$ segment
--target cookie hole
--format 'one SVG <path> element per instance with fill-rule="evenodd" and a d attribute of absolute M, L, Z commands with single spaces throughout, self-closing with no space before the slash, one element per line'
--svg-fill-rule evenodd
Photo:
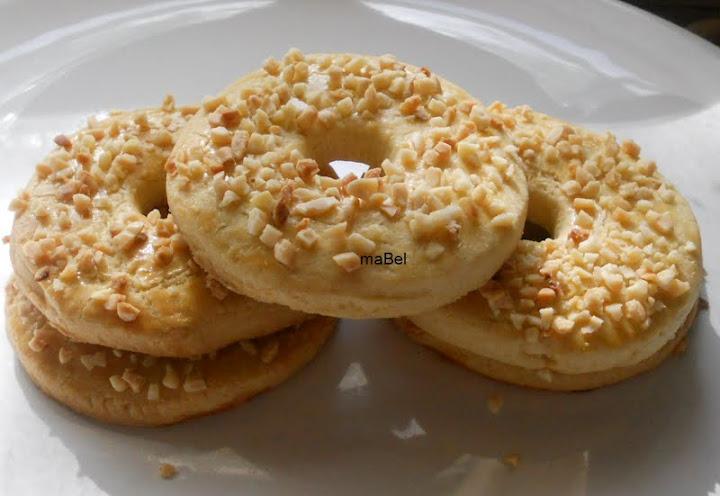
<path fill-rule="evenodd" d="M 343 177 L 350 173 L 354 174 L 358 177 L 362 177 L 371 167 L 365 163 L 346 160 L 333 160 L 328 165 L 336 175 L 332 177 Z"/>
<path fill-rule="evenodd" d="M 526 220 L 523 231 L 522 238 L 524 240 L 528 240 L 538 242 L 548 239 L 553 238 L 553 236 L 548 229 L 541 225 L 533 222 L 529 220 Z"/>
<path fill-rule="evenodd" d="M 527 216 L 523 231 L 522 239 L 532 241 L 539 242 L 549 239 L 555 239 L 562 230 L 565 222 L 562 205 L 558 198 L 559 193 L 551 183 L 546 184 L 536 180 L 529 183 L 529 191 Z"/>
<path fill-rule="evenodd" d="M 152 211 L 157 209 L 160 213 L 162 218 L 167 218 L 169 211 L 165 188 L 165 181 L 147 181 L 135 189 L 135 202 L 138 210 L 142 215 L 146 216 Z"/>
<path fill-rule="evenodd" d="M 320 168 L 320 175 L 336 178 L 341 177 L 351 172 L 359 177 L 371 169 L 380 169 L 382 175 L 381 163 L 389 156 L 391 148 L 389 136 L 375 123 L 365 121 L 361 119 L 349 119 L 337 123 L 333 128 L 322 132 L 312 133 L 306 137 L 307 155 L 317 161 Z"/>
<path fill-rule="evenodd" d="M 157 209 L 160 212 L 161 218 L 166 218 L 169 214 L 169 207 L 166 200 L 165 202 L 160 203 L 148 208 L 147 211 L 143 212 L 143 215 L 147 215 L 152 211 Z"/>

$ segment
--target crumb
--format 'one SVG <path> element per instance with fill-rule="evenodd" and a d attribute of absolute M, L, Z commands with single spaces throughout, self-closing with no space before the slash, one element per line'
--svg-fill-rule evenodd
<path fill-rule="evenodd" d="M 504 402 L 504 398 L 498 393 L 493 393 L 488 397 L 487 402 L 487 407 L 490 412 L 494 415 L 498 415 L 503 407 Z"/>
<path fill-rule="evenodd" d="M 6 235 L 2 237 L 2 240 L 3 244 L 7 244 L 9 243 L 11 239 L 10 235 Z"/>
<path fill-rule="evenodd" d="M 161 477 L 166 480 L 174 478 L 178 474 L 177 468 L 172 464 L 168 463 L 164 463 L 160 465 L 159 472 Z"/>
<path fill-rule="evenodd" d="M 520 462 L 521 458 L 519 454 L 515 453 L 511 453 L 503 456 L 502 461 L 505 465 L 512 469 L 517 468 Z"/>
<path fill-rule="evenodd" d="M 701 311 L 708 310 L 709 308 L 709 302 L 704 298 L 699 298 L 698 303 L 698 310 Z"/>

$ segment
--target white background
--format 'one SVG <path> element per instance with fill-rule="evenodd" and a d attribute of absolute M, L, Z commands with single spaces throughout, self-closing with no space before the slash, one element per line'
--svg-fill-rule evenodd
<path fill-rule="evenodd" d="M 391 52 L 406 61 L 425 66 L 460 84 L 485 102 L 499 99 L 510 104 L 528 103 L 539 110 L 637 140 L 692 203 L 702 228 L 710 311 L 700 312 L 686 355 L 672 358 L 657 371 L 615 387 L 584 394 L 548 394 L 501 385 L 470 373 L 413 344 L 384 321 L 347 321 L 318 359 L 284 386 L 235 410 L 166 429 L 127 429 L 100 425 L 69 412 L 38 392 L 18 365 L 6 340 L 0 341 L 0 494 L 277 494 L 342 494 L 703 495 L 720 491 L 720 347 L 718 317 L 720 263 L 717 256 L 720 222 L 720 52 L 709 44 L 634 9 L 605 1 L 395 2 L 171 1 L 153 4 L 132 1 L 54 2 L 0 0 L 0 200 L 5 206 L 30 175 L 34 164 L 51 148 L 53 135 L 79 127 L 87 115 L 103 110 L 158 104 L 166 92 L 174 92 L 180 102 L 195 102 L 293 45 L 307 51 Z M 178 479 L 163 482 L 156 473 L 160 461 L 170 461 L 181 467 Z M 485 405 L 489 393 L 501 392 L 506 404 L 499 416 L 492 416 Z M 511 472 L 498 459 L 510 451 L 522 454 L 521 467 Z M 4 246 L 0 277 L 6 280 L 12 270 Z M 0 215 L 2 234 L 9 233 L 12 217 L 7 211 Z"/>

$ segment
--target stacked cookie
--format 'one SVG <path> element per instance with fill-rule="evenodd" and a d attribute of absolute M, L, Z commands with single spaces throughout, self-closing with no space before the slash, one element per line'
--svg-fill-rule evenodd
<path fill-rule="evenodd" d="M 6 289 L 8 331 L 22 364 L 33 379 L 46 393 L 80 412 L 109 422 L 142 425 L 165 424 L 223 409 L 282 382 L 315 356 L 335 327 L 335 319 L 310 316 L 285 307 L 261 303 L 228 291 L 196 265 L 165 203 L 164 166 L 178 132 L 197 109 L 191 107 L 177 108 L 170 97 L 161 108 L 112 113 L 104 120 L 90 119 L 86 127 L 72 136 L 57 136 L 57 147 L 38 165 L 29 186 L 11 205 L 16 213 L 10 244 L 15 276 Z"/>
<path fill-rule="evenodd" d="M 41 389 L 76 410 L 112 422 L 150 425 L 174 422 L 229 406 L 283 381 L 315 355 L 335 327 L 335 317 L 362 318 L 392 317 L 413 338 L 484 374 L 510 382 L 547 389 L 586 389 L 618 381 L 658 364 L 681 338 L 691 322 L 701 281 L 699 232 L 688 203 L 657 173 L 655 163 L 640 158 L 637 145 L 590 132 L 521 107 L 484 106 L 459 87 L 427 70 L 384 57 L 337 54 L 304 55 L 293 49 L 281 60 L 270 60 L 197 108 L 177 106 L 168 98 L 161 108 L 113 113 L 70 136 L 58 136 L 56 149 L 36 167 L 34 178 L 12 205 L 17 214 L 10 242 L 15 277 L 7 289 L 8 330 L 23 365 Z M 548 230 L 547 240 L 521 239 L 526 218 Z M 361 162 L 365 169 L 337 174 L 337 161 Z"/>
<path fill-rule="evenodd" d="M 655 367 L 681 343 L 695 317 L 702 277 L 700 234 L 692 211 L 686 200 L 657 172 L 656 163 L 641 158 L 639 146 L 630 141 L 619 144 L 610 133 L 597 134 L 522 107 L 510 111 L 496 105 L 490 112 L 510 117 L 514 124 L 512 135 L 528 181 L 529 194 L 528 223 L 544 227 L 548 234 L 541 240 L 523 239 L 492 280 L 452 304 L 400 320 L 398 325 L 416 340 L 485 375 L 511 383 L 550 390 L 584 390 L 614 383 Z"/>

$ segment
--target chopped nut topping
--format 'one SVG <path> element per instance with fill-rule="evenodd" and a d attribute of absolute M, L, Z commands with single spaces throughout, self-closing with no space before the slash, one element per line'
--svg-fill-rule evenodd
<path fill-rule="evenodd" d="M 148 401 L 158 401 L 160 398 L 159 384 L 153 383 L 148 386 L 147 397 Z"/>
<path fill-rule="evenodd" d="M 434 237 L 441 236 L 445 233 L 446 234 L 456 235 L 459 228 L 457 220 L 463 216 L 463 211 L 458 205 L 451 205 L 435 211 L 428 215 L 427 214 L 417 213 L 415 217 L 410 224 L 410 228 L 416 238 Z"/>
<path fill-rule="evenodd" d="M 121 376 L 117 375 L 113 375 L 109 377 L 109 381 L 112 387 L 116 392 L 121 393 L 128 389 L 128 384 Z"/>
<path fill-rule="evenodd" d="M 187 378 L 183 384 L 183 388 L 185 392 L 190 393 L 194 393 L 203 391 L 207 389 L 207 386 L 204 379 L 200 377 L 193 377 L 191 378 Z"/>
<path fill-rule="evenodd" d="M 253 208 L 249 213 L 248 218 L 248 230 L 250 234 L 258 236 L 263 232 L 265 227 L 267 224 L 267 215 L 261 210 L 257 208 Z"/>
<path fill-rule="evenodd" d="M 293 214 L 305 217 L 318 217 L 329 212 L 331 210 L 337 207 L 338 203 L 337 199 L 330 197 L 322 197 L 295 205 L 292 210 Z"/>
<path fill-rule="evenodd" d="M 240 345 L 245 352 L 253 356 L 257 355 L 258 351 L 256 346 L 252 341 L 246 340 L 242 340 L 244 341 L 240 341 Z"/>
<path fill-rule="evenodd" d="M 62 135 L 59 135 L 54 138 L 54 142 L 59 146 L 69 150 L 70 149 L 72 148 L 72 143 L 70 139 L 66 136 L 61 134 Z"/>
<path fill-rule="evenodd" d="M 86 195 L 81 193 L 76 193 L 78 194 L 73 195 L 73 202 L 78 213 L 84 216 L 88 216 L 92 207 L 92 202 L 91 198 Z"/>
<path fill-rule="evenodd" d="M 556 298 L 556 294 L 554 290 L 550 288 L 543 288 L 538 291 L 536 298 L 536 301 L 539 307 L 546 307 L 552 305 Z"/>
<path fill-rule="evenodd" d="M 348 238 L 348 245 L 352 251 L 360 255 L 366 255 L 370 254 L 375 250 L 376 246 L 375 242 L 358 233 L 352 233 Z"/>
<path fill-rule="evenodd" d="M 404 101 L 399 107 L 402 114 L 407 116 L 415 114 L 418 109 L 422 103 L 422 98 L 418 95 L 413 95 L 404 100 Z"/>
<path fill-rule="evenodd" d="M 311 184 L 314 177 L 319 171 L 319 167 L 316 161 L 311 159 L 300 159 L 297 164 L 297 170 L 299 175 L 305 183 Z"/>
<path fill-rule="evenodd" d="M 273 211 L 273 221 L 276 226 L 282 226 L 286 221 L 288 217 L 290 212 L 289 208 L 292 202 L 292 187 L 284 187 L 281 196 L 275 207 Z"/>
<path fill-rule="evenodd" d="M 347 184 L 346 189 L 348 193 L 356 197 L 366 200 L 373 194 L 377 192 L 379 188 L 379 182 L 377 178 L 363 178 L 357 179 Z"/>
<path fill-rule="evenodd" d="M 235 192 L 231 190 L 224 191 L 224 193 L 221 201 L 219 205 L 220 208 L 225 208 L 234 204 L 238 204 L 241 199 Z"/>
<path fill-rule="evenodd" d="M 79 358 L 81 362 L 86 369 L 90 371 L 97 367 L 103 368 L 107 366 L 105 351 L 98 351 L 97 353 L 83 355 Z"/>
<path fill-rule="evenodd" d="M 65 347 L 60 347 L 58 354 L 58 359 L 60 363 L 60 364 L 64 365 L 68 363 L 72 360 L 73 356 L 73 354 L 71 350 Z"/>
<path fill-rule="evenodd" d="M 121 377 L 130 387 L 133 393 L 139 393 L 142 388 L 146 383 L 146 379 L 141 375 L 134 372 L 130 369 L 125 369 Z"/>
<path fill-rule="evenodd" d="M 339 266 L 347 272 L 353 272 L 361 267 L 361 261 L 359 256 L 354 252 L 345 252 L 334 256 L 333 259 L 337 264 Z"/>
<path fill-rule="evenodd" d="M 210 134 L 211 139 L 214 145 L 218 147 L 224 147 L 231 144 L 233 138 L 233 134 L 226 128 L 221 126 L 211 129 Z"/>
<path fill-rule="evenodd" d="M 117 311 L 118 317 L 122 320 L 126 322 L 131 322 L 135 320 L 141 311 L 136 307 L 128 303 L 124 302 L 117 303 Z"/>
<path fill-rule="evenodd" d="M 640 152 L 640 148 L 634 141 L 630 141 L 623 142 L 621 147 L 624 152 L 628 154 L 631 158 L 638 159 Z"/>
<path fill-rule="evenodd" d="M 561 316 L 556 316 L 552 323 L 552 328 L 559 334 L 566 334 L 572 331 L 576 324 L 571 320 Z"/>
<path fill-rule="evenodd" d="M 41 337 L 35 334 L 28 343 L 28 347 L 35 352 L 40 352 L 47 346 L 47 342 Z"/>
<path fill-rule="evenodd" d="M 170 364 L 166 364 L 165 372 L 164 376 L 162 380 L 162 385 L 169 389 L 177 389 L 180 385 L 180 380 L 178 375 L 174 368 Z"/>
<path fill-rule="evenodd" d="M 34 275 L 34 280 L 40 282 L 45 280 L 49 277 L 50 273 L 50 272 L 48 267 L 41 267 Z"/>
<path fill-rule="evenodd" d="M 537 376 L 547 383 L 552 382 L 553 378 L 551 370 L 543 369 L 538 371 L 537 372 Z"/>
<path fill-rule="evenodd" d="M 505 212 L 497 215 L 493 217 L 490 223 L 493 227 L 510 227 L 514 225 L 517 218 L 515 214 L 509 212 Z"/>
<path fill-rule="evenodd" d="M 267 73 L 271 75 L 276 76 L 280 74 L 281 67 L 281 63 L 276 60 L 272 58 L 268 58 L 264 63 L 263 68 Z"/>
<path fill-rule="evenodd" d="M 306 249 L 311 249 L 315 245 L 319 238 L 316 232 L 311 228 L 305 228 L 297 233 L 296 237 L 301 246 Z"/>
<path fill-rule="evenodd" d="M 283 236 L 282 232 L 273 226 L 268 223 L 263 230 L 259 238 L 262 243 L 269 247 L 273 247 L 281 240 Z"/>
<path fill-rule="evenodd" d="M 553 238 L 539 242 L 521 241 L 516 252 L 497 275 L 480 293 L 487 301 L 494 319 L 506 322 L 509 327 L 522 333 L 523 338 L 556 339 L 583 350 L 596 344 L 617 346 L 622 339 L 633 339 L 649 328 L 655 315 L 667 307 L 668 302 L 690 289 L 691 265 L 697 266 L 698 256 L 684 249 L 688 240 L 675 239 L 672 204 L 677 200 L 657 173 L 655 163 L 639 158 L 639 147 L 630 141 L 618 146 L 613 136 L 596 134 L 555 121 L 527 109 L 520 108 L 510 112 L 515 120 L 513 139 L 518 153 L 526 162 L 528 176 L 555 181 L 567 171 L 571 176 L 558 186 L 574 208 L 574 224 L 567 231 L 567 241 Z M 472 203 L 498 216 L 489 198 L 493 193 L 491 189 L 474 182 L 470 194 Z M 483 128 L 506 111 L 502 108 L 473 111 L 478 129 Z M 472 166 L 474 147 L 460 145 L 468 167 Z M 553 373 L 543 368 L 537 375 L 544 380 L 552 381 Z M 489 161 L 502 166 L 499 157 Z"/>
<path fill-rule="evenodd" d="M 211 174 L 218 208 L 249 207 L 247 231 L 273 250 L 274 258 L 290 267 L 297 248 L 308 249 L 318 246 L 335 254 L 335 261 L 354 271 L 353 257 L 374 252 L 376 241 L 355 230 L 364 228 L 363 216 L 381 213 L 380 223 L 400 221 L 407 217 L 413 236 L 426 242 L 425 257 L 436 260 L 452 244 L 458 244 L 461 227 L 485 222 L 478 208 L 489 211 L 493 227 L 514 226 L 517 214 L 505 210 L 504 187 L 512 182 L 519 152 L 504 133 L 516 123 L 511 113 L 498 104 L 486 109 L 472 100 L 461 100 L 428 69 L 402 65 L 390 57 L 375 58 L 338 55 L 306 56 L 292 49 L 282 60 L 267 59 L 257 86 L 244 88 L 227 97 L 210 97 L 203 100 L 204 115 L 210 127 L 207 140 L 195 150 L 186 150 L 172 157 L 169 173 L 178 178 L 180 190 L 190 190 L 191 184 Z M 361 179 L 350 175 L 340 180 L 322 175 L 318 161 L 304 153 L 324 148 L 301 146 L 303 141 L 350 124 L 371 125 L 390 116 L 412 126 L 427 122 L 399 146 L 399 152 L 368 171 Z M 130 235 L 119 233 L 122 250 L 136 245 Z M 324 228 L 302 224 L 323 217 Z M 326 81 L 327 89 L 318 90 L 316 80 Z M 294 230 L 295 238 L 283 237 Z M 569 136 L 564 130 L 558 140 Z M 472 177 L 463 167 L 474 170 Z M 398 109 L 381 114 L 380 110 Z"/>
<path fill-rule="evenodd" d="M 260 353 L 260 358 L 263 363 L 268 364 L 274 360 L 278 354 L 279 350 L 279 344 L 277 340 L 273 339 L 263 347 Z"/>
<path fill-rule="evenodd" d="M 296 253 L 296 249 L 289 240 L 284 239 L 274 244 L 274 256 L 277 261 L 288 267 L 292 267 Z"/>

